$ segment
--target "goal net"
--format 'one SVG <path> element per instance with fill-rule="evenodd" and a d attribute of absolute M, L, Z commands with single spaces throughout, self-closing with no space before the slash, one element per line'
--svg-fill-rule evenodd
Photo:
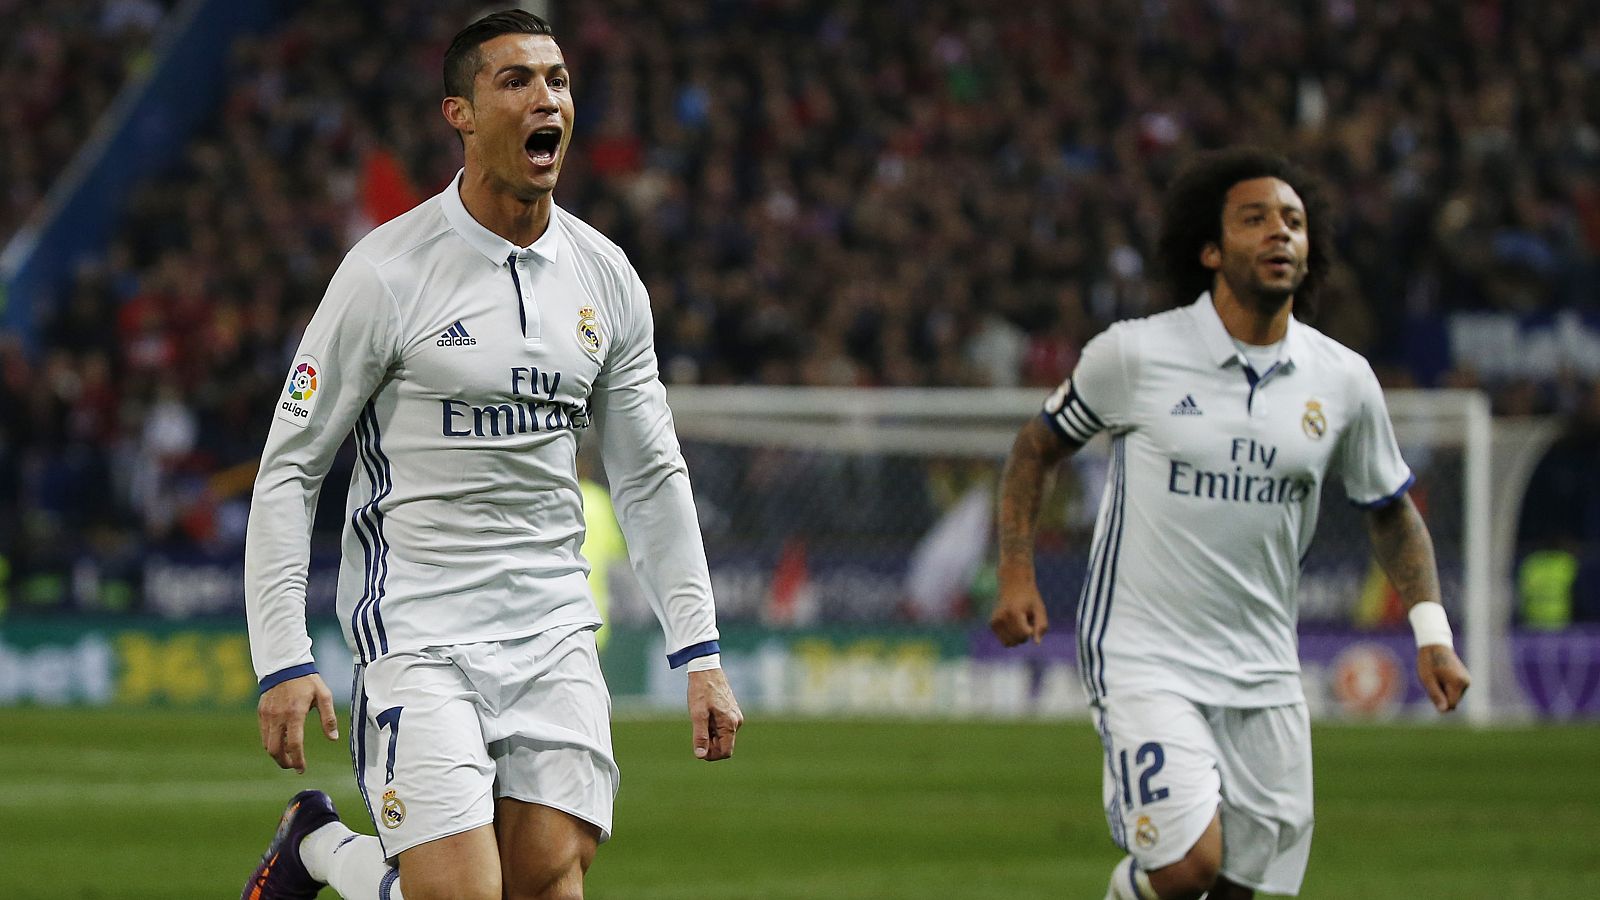
<path fill-rule="evenodd" d="M 724 661 L 748 705 L 774 711 L 884 715 L 1078 715 L 1084 710 L 1070 630 L 1105 472 L 1105 440 L 1099 439 L 1060 468 L 1043 503 L 1037 558 L 1040 585 L 1054 630 L 1043 644 L 1004 652 L 985 627 L 995 594 L 993 513 L 1000 466 L 1020 425 L 1039 410 L 1046 392 L 1036 390 L 739 388 L 677 387 L 668 392 L 696 492 L 724 637 Z M 1497 548 L 1491 534 L 1490 419 L 1483 395 L 1468 391 L 1396 391 L 1387 395 L 1402 450 L 1418 476 L 1413 494 L 1429 523 L 1437 549 L 1447 607 L 1475 681 L 1465 712 L 1478 722 L 1514 715 L 1517 705 L 1506 672 L 1495 670 L 1509 622 L 1509 534 Z M 1314 546 L 1304 564 L 1300 598 L 1302 654 L 1308 696 L 1317 716 L 1405 716 L 1429 709 L 1413 674 L 1415 652 L 1402 607 L 1373 563 L 1360 514 L 1331 480 Z M 640 642 L 638 658 L 652 658 L 660 640 L 643 606 L 624 589 L 614 591 L 614 640 Z M 679 675 L 645 662 L 640 674 L 607 671 L 620 698 L 636 694 L 681 704 Z"/>

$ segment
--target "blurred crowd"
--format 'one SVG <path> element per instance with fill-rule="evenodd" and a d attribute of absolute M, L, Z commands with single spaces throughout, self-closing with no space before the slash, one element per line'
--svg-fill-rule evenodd
<path fill-rule="evenodd" d="M 1163 183 L 1193 150 L 1246 141 L 1283 149 L 1324 179 L 1337 216 L 1338 259 L 1317 326 L 1369 356 L 1388 385 L 1486 385 L 1503 413 L 1576 412 L 1591 390 L 1578 374 L 1490 383 L 1421 342 L 1450 312 L 1600 308 L 1600 7 L 1583 3 L 1476 0 L 1443 8 L 1425 0 L 1108 0 L 1099 3 L 853 0 L 612 0 L 553 5 L 558 38 L 574 71 L 578 126 L 556 199 L 624 246 L 652 294 L 663 373 L 668 382 L 914 386 L 1052 386 L 1070 373 L 1082 344 L 1111 321 L 1191 299 L 1166 297 L 1152 257 Z M 344 251 L 370 227 L 440 189 L 459 167 L 459 143 L 438 114 L 440 59 L 450 37 L 482 3 L 302 1 L 273 33 L 235 47 L 227 99 L 171 176 L 141 188 L 123 215 L 118 239 L 41 318 L 42 351 L 0 341 L 0 496 L 0 552 L 15 566 L 72 581 L 72 559 L 130 560 L 151 549 L 229 552 L 239 545 L 250 476 L 295 341 Z M 10 54 L 0 62 L 0 83 L 78 95 L 70 117 L 48 96 L 7 126 L 8 196 L 0 231 L 48 184 L 49 169 L 112 89 L 67 61 L 50 71 Z M 44 59 L 73 60 L 73 46 L 125 65 L 128 43 L 160 5 L 151 1 L 0 3 L 24 26 L 0 38 Z"/>
<path fill-rule="evenodd" d="M 0 187 L 0 248 L 41 204 L 48 189 L 107 108 L 122 82 L 145 62 L 152 36 L 173 0 L 52 0 L 48 4 L 29 0 L 0 0 L 0 85 L 4 85 L 6 102 L 0 105 Z"/>

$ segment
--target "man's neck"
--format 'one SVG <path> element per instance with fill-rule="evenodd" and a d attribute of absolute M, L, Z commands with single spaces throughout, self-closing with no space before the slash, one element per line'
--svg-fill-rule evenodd
<path fill-rule="evenodd" d="M 490 231 L 519 247 L 528 247 L 543 235 L 549 223 L 553 203 L 550 193 L 542 194 L 533 202 L 524 201 L 505 191 L 484 177 L 469 170 L 463 174 L 459 192 L 463 205 L 472 217 Z"/>
<path fill-rule="evenodd" d="M 1255 302 L 1242 298 L 1235 293 L 1223 278 L 1218 277 L 1213 290 L 1213 297 L 1216 310 L 1227 332 L 1234 338 L 1249 344 L 1261 346 L 1276 344 L 1285 337 L 1293 308 L 1293 297 L 1288 298 L 1276 311 L 1266 311 Z"/>

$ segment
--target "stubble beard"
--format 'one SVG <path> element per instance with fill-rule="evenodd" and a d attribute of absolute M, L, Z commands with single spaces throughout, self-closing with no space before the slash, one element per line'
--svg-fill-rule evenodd
<path fill-rule="evenodd" d="M 1304 269 L 1299 270 L 1291 283 L 1286 287 L 1267 285 L 1261 281 L 1252 261 L 1236 267 L 1231 272 L 1225 267 L 1220 275 L 1227 281 L 1235 296 L 1245 305 L 1268 317 L 1275 316 L 1293 299 L 1305 277 Z"/>
<path fill-rule="evenodd" d="M 522 203 L 532 205 L 553 194 L 556 178 L 552 178 L 548 186 L 527 178 L 519 172 L 515 172 L 516 167 L 527 164 L 525 156 L 512 159 L 512 168 L 515 173 L 509 177 L 501 179 L 508 193 Z M 558 175 L 559 170 L 551 174 Z"/>

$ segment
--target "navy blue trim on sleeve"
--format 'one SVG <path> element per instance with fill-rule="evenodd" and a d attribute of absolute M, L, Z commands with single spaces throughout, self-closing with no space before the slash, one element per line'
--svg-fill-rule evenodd
<path fill-rule="evenodd" d="M 1396 491 L 1389 495 L 1370 502 L 1363 503 L 1351 500 L 1353 506 L 1368 511 L 1374 511 L 1382 509 L 1394 503 L 1404 496 L 1415 483 L 1416 477 L 1413 472 Z"/>
<path fill-rule="evenodd" d="M 675 669 L 683 666 L 693 659 L 720 653 L 719 641 L 712 640 L 691 645 L 669 655 L 667 659 L 670 667 Z"/>
<path fill-rule="evenodd" d="M 312 662 L 287 668 L 271 674 L 260 680 L 259 687 L 259 693 L 264 693 L 275 686 L 289 680 L 318 672 L 316 664 Z"/>

